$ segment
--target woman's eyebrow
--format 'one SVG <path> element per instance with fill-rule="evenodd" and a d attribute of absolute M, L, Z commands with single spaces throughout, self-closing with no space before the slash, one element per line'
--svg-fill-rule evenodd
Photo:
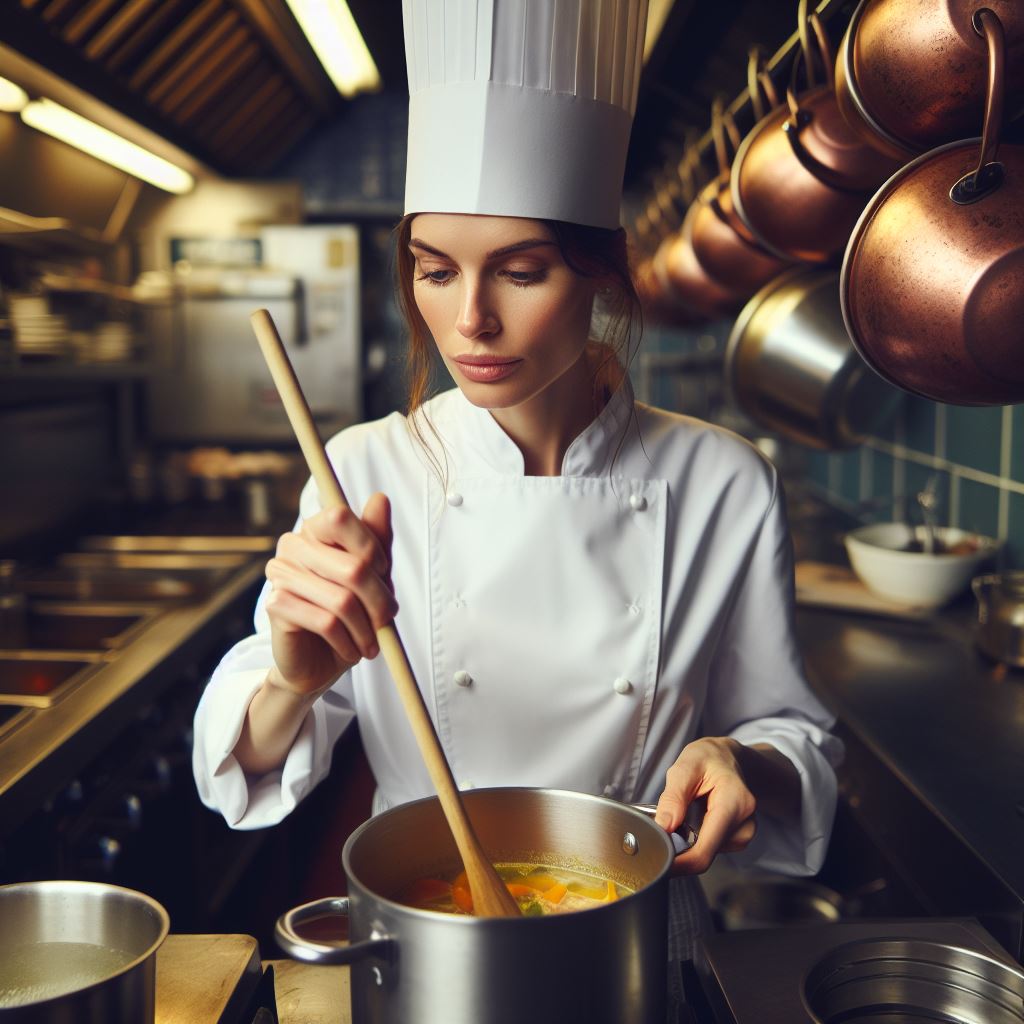
<path fill-rule="evenodd" d="M 555 244 L 552 240 L 543 238 L 530 238 L 491 251 L 486 254 L 486 259 L 491 260 L 524 250 L 542 246 L 551 246 Z M 444 252 L 418 239 L 414 238 L 409 241 L 409 248 L 418 248 L 435 256 L 446 259 L 452 258 Z"/>

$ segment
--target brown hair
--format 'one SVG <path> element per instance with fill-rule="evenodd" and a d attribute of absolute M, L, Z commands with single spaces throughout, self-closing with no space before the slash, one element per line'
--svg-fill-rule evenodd
<path fill-rule="evenodd" d="M 642 328 L 640 301 L 630 269 L 625 229 L 606 229 L 557 221 L 540 221 L 550 228 L 565 264 L 580 277 L 603 279 L 601 298 L 606 321 L 601 339 L 596 339 L 600 353 L 595 374 L 595 407 L 600 408 L 606 400 L 610 382 L 616 382 L 620 366 L 628 367 L 634 353 L 635 324 Z M 409 342 L 406 361 L 407 375 L 407 412 L 413 431 L 429 454 L 431 448 L 425 442 L 417 412 L 436 388 L 436 372 L 442 364 L 433 340 L 416 304 L 414 293 L 415 259 L 409 249 L 414 214 L 408 214 L 400 221 L 396 229 L 396 268 L 398 303 L 409 330 Z M 444 469 L 437 465 L 443 479 Z"/>

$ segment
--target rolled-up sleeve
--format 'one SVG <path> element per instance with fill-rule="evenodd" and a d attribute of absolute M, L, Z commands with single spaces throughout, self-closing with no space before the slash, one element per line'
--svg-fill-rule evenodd
<path fill-rule="evenodd" d="M 354 717 L 350 681 L 346 673 L 311 708 L 281 768 L 260 776 L 246 774 L 232 753 L 241 733 L 249 705 L 272 664 L 270 629 L 264 606 L 267 589 L 266 585 L 256 605 L 255 633 L 239 642 L 227 653 L 214 672 L 197 707 L 194 726 L 193 770 L 200 798 L 207 807 L 219 811 L 233 829 L 255 829 L 278 823 L 328 774 L 334 745 Z"/>
<path fill-rule="evenodd" d="M 704 716 L 704 733 L 729 736 L 746 745 L 770 744 L 791 761 L 801 778 L 801 820 L 794 824 L 760 813 L 756 838 L 743 853 L 727 855 L 734 865 L 796 875 L 815 875 L 825 858 L 835 812 L 837 792 L 835 768 L 842 758 L 842 743 L 829 732 L 835 720 L 809 689 L 795 637 L 792 545 L 787 524 L 783 496 L 777 482 L 737 587 L 734 602 L 717 646 Z"/>

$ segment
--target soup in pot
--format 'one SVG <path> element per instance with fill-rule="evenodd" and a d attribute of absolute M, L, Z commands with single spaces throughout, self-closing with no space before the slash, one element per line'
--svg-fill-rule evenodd
<path fill-rule="evenodd" d="M 531 863 L 497 863 L 495 868 L 519 906 L 523 916 L 539 916 L 590 909 L 601 906 L 630 894 L 632 890 L 610 879 L 576 870 Z M 473 915 L 473 903 L 465 871 L 451 878 L 420 878 L 394 897 L 397 901 L 416 908 L 452 914 Z"/>

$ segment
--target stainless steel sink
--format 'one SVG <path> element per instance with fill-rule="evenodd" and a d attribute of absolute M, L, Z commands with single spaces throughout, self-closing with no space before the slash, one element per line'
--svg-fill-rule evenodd
<path fill-rule="evenodd" d="M 160 609 L 140 609 L 136 606 L 113 603 L 64 603 L 40 601 L 29 603 L 19 629 L 6 631 L 5 644 L 12 647 L 41 650 L 105 650 L 123 647 L 149 625 Z"/>
<path fill-rule="evenodd" d="M 83 538 L 78 546 L 84 551 L 107 551 L 145 553 L 197 553 L 201 552 L 257 554 L 272 551 L 277 539 L 270 536 L 231 535 L 218 536 L 210 535 L 153 536 L 145 535 L 97 535 Z"/>
<path fill-rule="evenodd" d="M 14 705 L 42 708 L 51 706 L 71 689 L 85 680 L 103 665 L 106 657 L 103 653 L 92 651 L 69 651 L 61 652 L 25 650 L 0 652 L 0 705 Z"/>
<path fill-rule="evenodd" d="M 25 572 L 19 579 L 19 588 L 28 595 L 47 598 L 128 602 L 133 601 L 170 601 L 203 598 L 253 556 L 243 553 L 138 553 L 115 551 L 73 552 L 60 556 L 54 566 Z"/>

